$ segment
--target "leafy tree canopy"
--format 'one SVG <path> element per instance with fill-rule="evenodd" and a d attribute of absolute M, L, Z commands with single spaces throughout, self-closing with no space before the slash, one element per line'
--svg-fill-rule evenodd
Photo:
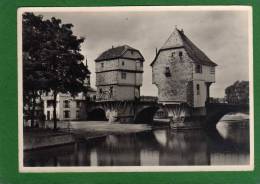
<path fill-rule="evenodd" d="M 66 93 L 64 92 L 70 92 L 73 96 L 79 92 L 84 91 L 86 92 L 86 88 L 84 85 L 84 81 L 88 72 L 82 61 L 84 57 L 80 52 L 80 45 L 84 42 L 84 38 L 79 38 L 73 34 L 72 28 L 73 24 L 62 24 L 61 20 L 53 17 L 49 20 L 44 20 L 42 15 L 35 15 L 32 13 L 25 13 L 23 16 L 22 29 L 23 27 L 23 77 L 24 101 L 30 102 L 32 98 L 33 110 L 35 105 L 35 99 L 39 92 L 40 91 L 52 91 L 53 93 L 54 101 L 56 101 L 58 92 Z M 56 103 L 53 103 L 53 111 L 54 129 L 57 129 L 56 107 Z M 32 110 L 32 122 L 34 118 L 34 113 Z"/>
<path fill-rule="evenodd" d="M 62 24 L 60 19 L 57 19 L 53 17 L 49 20 L 44 20 L 42 15 L 35 15 L 32 13 L 25 13 L 23 16 L 23 50 L 24 90 L 51 90 L 57 92 L 70 92 L 73 94 L 84 90 L 83 83 L 87 73 L 87 70 L 81 61 L 85 58 L 80 52 L 80 45 L 84 42 L 84 38 L 79 38 L 73 34 L 72 30 L 73 24 Z"/>

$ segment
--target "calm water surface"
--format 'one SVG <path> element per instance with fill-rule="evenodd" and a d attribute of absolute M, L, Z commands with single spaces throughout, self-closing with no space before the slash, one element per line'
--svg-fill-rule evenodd
<path fill-rule="evenodd" d="M 249 130 L 248 126 L 242 126 L 235 123 L 219 122 L 216 131 L 208 132 L 201 130 L 193 130 L 177 131 L 166 129 L 153 130 L 148 132 L 129 134 L 113 134 L 95 141 L 83 142 L 62 146 L 34 151 L 28 151 L 24 152 L 24 165 L 27 166 L 135 166 L 180 165 L 240 165 L 249 164 Z"/>

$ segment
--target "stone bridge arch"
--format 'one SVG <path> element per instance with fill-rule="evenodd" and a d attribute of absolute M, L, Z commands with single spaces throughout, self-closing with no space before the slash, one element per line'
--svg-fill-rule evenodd
<path fill-rule="evenodd" d="M 87 120 L 92 121 L 106 121 L 108 120 L 106 116 L 106 112 L 105 109 L 100 106 L 98 106 L 96 107 L 90 108 L 87 112 Z"/>
<path fill-rule="evenodd" d="M 207 104 L 206 108 L 207 112 L 206 119 L 206 126 L 207 128 L 211 128 L 215 129 L 216 128 L 216 124 L 220 121 L 223 116 L 227 114 L 232 112 L 236 113 L 237 112 L 248 113 L 249 111 L 249 105 L 247 104 L 224 104 L 218 103 L 220 104 Z"/>
<path fill-rule="evenodd" d="M 134 119 L 134 123 L 152 123 L 153 121 L 154 116 L 156 112 L 157 112 L 159 108 L 160 110 L 160 106 L 158 105 L 144 105 L 146 106 L 142 106 L 138 108 L 135 114 Z"/>

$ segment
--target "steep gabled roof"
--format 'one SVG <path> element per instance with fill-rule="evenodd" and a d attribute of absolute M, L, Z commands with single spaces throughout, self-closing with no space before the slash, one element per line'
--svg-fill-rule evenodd
<path fill-rule="evenodd" d="M 156 55 L 156 56 L 151 65 L 152 66 L 154 62 L 155 62 L 158 56 L 161 51 L 166 50 L 177 48 L 184 48 L 191 59 L 195 62 L 199 64 L 213 66 L 217 66 L 217 64 L 210 60 L 195 44 L 185 35 L 183 31 L 181 31 L 176 28 L 175 29 L 173 32 Z"/>
<path fill-rule="evenodd" d="M 144 59 L 140 52 L 138 50 L 131 47 L 127 45 L 122 45 L 124 46 L 112 47 L 112 48 L 105 51 L 94 61 L 100 61 L 114 59 L 120 58 L 124 58 L 124 53 L 125 55 L 126 51 L 131 50 L 136 51 L 141 55 L 140 60 L 144 61 Z"/>

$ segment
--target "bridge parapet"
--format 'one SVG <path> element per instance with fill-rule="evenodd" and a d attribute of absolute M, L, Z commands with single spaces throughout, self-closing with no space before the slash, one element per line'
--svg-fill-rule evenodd
<path fill-rule="evenodd" d="M 152 96 L 140 96 L 140 97 L 139 101 L 142 102 L 152 102 L 157 103 L 158 101 L 158 97 Z"/>

